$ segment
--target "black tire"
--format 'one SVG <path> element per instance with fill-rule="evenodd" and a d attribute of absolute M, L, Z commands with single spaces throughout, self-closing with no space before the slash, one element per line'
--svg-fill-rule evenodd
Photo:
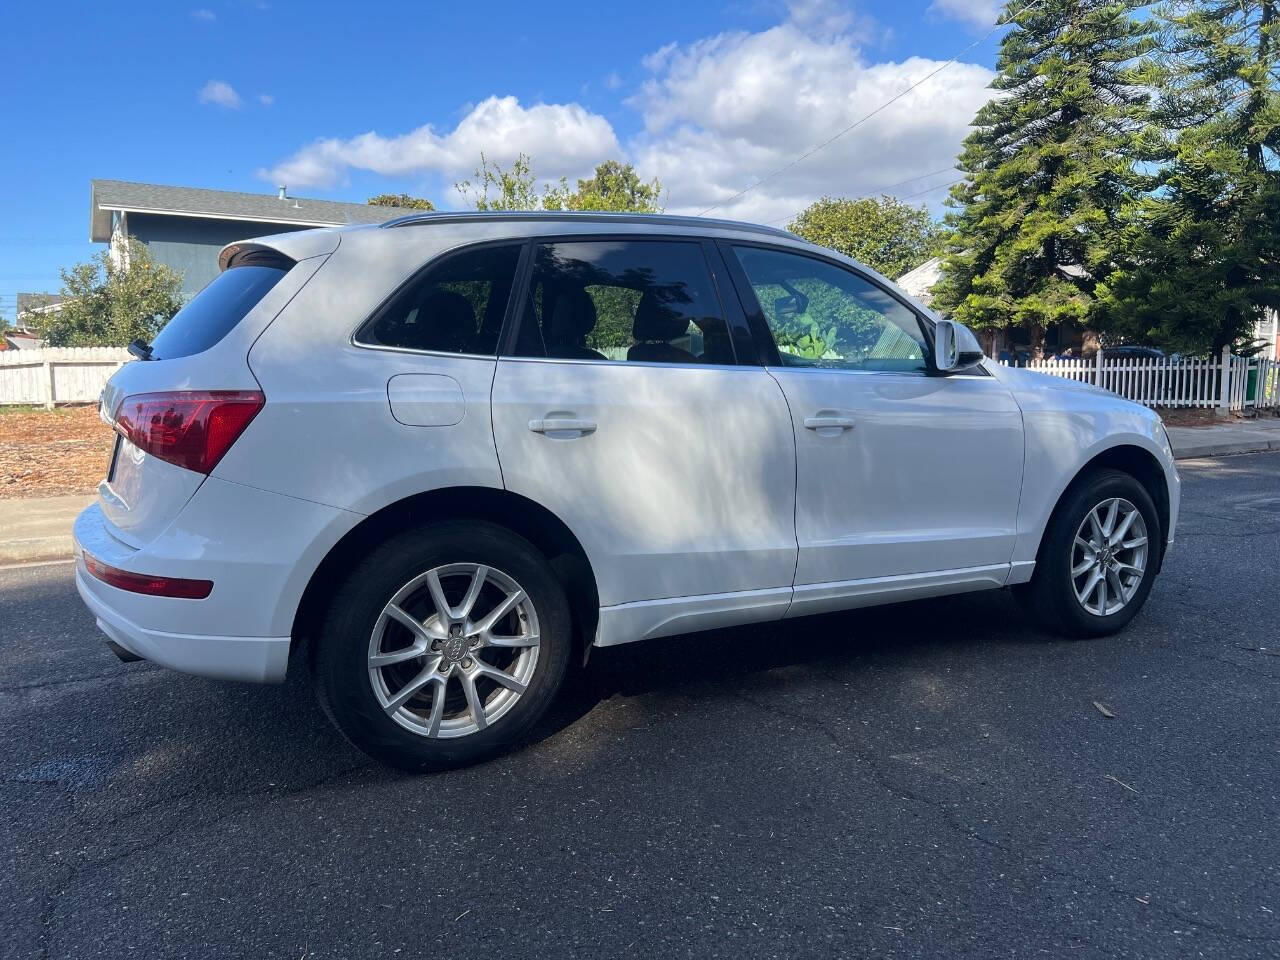
<path fill-rule="evenodd" d="M 552 702 L 563 679 L 572 650 L 571 619 L 564 591 L 543 554 L 527 540 L 500 526 L 483 521 L 449 520 L 410 529 L 374 549 L 356 565 L 333 596 L 319 632 L 312 664 L 313 677 L 320 704 L 337 728 L 361 750 L 383 763 L 411 772 L 425 772 L 477 763 L 519 745 Z M 477 732 L 449 739 L 435 738 L 405 728 L 383 709 L 371 681 L 368 661 L 371 637 L 384 608 L 402 586 L 427 571 L 453 563 L 479 563 L 498 569 L 518 582 L 536 612 L 539 639 L 536 664 L 525 690 L 505 714 Z"/>
<path fill-rule="evenodd" d="M 1051 518 L 1043 538 L 1032 580 L 1014 591 L 1025 610 L 1050 632 L 1070 637 L 1087 638 L 1114 634 L 1128 624 L 1144 605 L 1156 574 L 1163 545 L 1163 533 L 1158 513 L 1147 490 L 1132 475 L 1113 469 L 1099 469 L 1078 480 L 1067 490 Z M 1077 598 L 1071 576 L 1072 548 L 1076 532 L 1091 510 L 1099 504 L 1116 497 L 1123 498 L 1136 506 L 1146 526 L 1148 547 L 1144 574 L 1137 590 L 1122 608 L 1108 615 L 1101 616 L 1085 609 Z"/>

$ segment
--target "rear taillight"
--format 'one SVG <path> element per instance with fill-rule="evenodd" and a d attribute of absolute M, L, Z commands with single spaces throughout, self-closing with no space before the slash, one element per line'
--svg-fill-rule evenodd
<path fill-rule="evenodd" d="M 174 391 L 128 396 L 121 402 L 114 415 L 114 427 L 123 437 L 148 454 L 187 469 L 205 474 L 211 471 L 264 405 L 265 399 L 261 391 Z"/>
<path fill-rule="evenodd" d="M 206 599 L 213 589 L 213 581 L 155 576 L 125 571 L 104 563 L 86 552 L 82 554 L 86 570 L 94 577 L 109 585 L 126 591 L 154 596 L 188 599 Z"/>

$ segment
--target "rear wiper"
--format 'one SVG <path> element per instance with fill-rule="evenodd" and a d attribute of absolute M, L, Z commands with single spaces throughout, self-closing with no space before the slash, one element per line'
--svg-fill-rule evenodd
<path fill-rule="evenodd" d="M 153 350 L 152 346 L 140 338 L 136 338 L 127 347 L 128 352 L 139 360 L 153 360 L 152 354 Z"/>

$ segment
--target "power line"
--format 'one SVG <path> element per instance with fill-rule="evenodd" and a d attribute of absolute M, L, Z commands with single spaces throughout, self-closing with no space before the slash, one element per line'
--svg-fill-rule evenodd
<path fill-rule="evenodd" d="M 958 62 L 960 58 L 987 40 L 1002 27 L 1013 23 L 1025 13 L 1045 2 L 1045 0 L 1035 0 L 1005 22 L 997 22 L 988 32 L 954 55 L 947 61 L 868 113 L 847 126 L 831 137 L 798 156 L 788 163 L 766 175 L 726 200 L 715 203 L 700 212 L 697 216 L 704 216 L 713 210 L 731 204 L 754 189 L 792 168 L 836 141 L 908 94 L 944 70 Z"/>
<path fill-rule="evenodd" d="M 871 193 L 855 196 L 853 200 L 868 199 L 875 195 L 888 195 L 886 191 L 894 187 L 940 173 L 949 172 L 954 168 L 948 167 L 931 173 L 912 178 L 882 187 Z M 962 177 L 954 180 L 901 196 L 894 197 L 894 199 L 901 201 L 924 195 L 963 182 L 966 178 Z M 770 225 L 792 219 L 802 213 L 803 209 L 781 217 L 763 222 Z"/>

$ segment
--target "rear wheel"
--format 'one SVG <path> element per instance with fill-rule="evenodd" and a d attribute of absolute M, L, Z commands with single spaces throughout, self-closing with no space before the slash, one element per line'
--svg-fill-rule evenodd
<path fill-rule="evenodd" d="M 313 669 L 320 701 L 337 727 L 361 749 L 383 762 L 414 772 L 477 762 L 517 744 L 549 706 L 562 680 L 571 650 L 570 618 L 565 595 L 544 556 L 528 542 L 504 528 L 484 522 L 448 521 L 411 530 L 382 545 L 356 566 L 332 600 L 319 637 Z"/>
<path fill-rule="evenodd" d="M 1047 528 L 1032 581 L 1017 592 L 1024 605 L 1047 629 L 1070 636 L 1085 637 L 1108 635 L 1122 629 L 1141 609 L 1151 589 L 1162 539 L 1159 516 L 1147 491 L 1134 477 L 1117 470 L 1102 469 L 1070 488 Z"/>

